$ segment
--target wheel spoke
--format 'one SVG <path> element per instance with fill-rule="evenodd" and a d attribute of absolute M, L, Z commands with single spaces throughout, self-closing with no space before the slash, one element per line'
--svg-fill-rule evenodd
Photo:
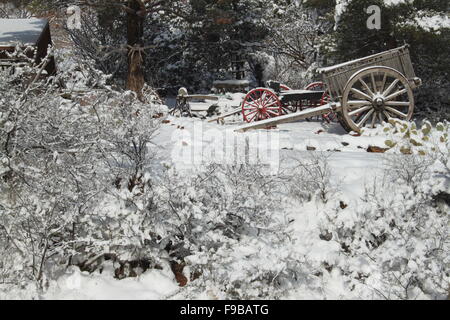
<path fill-rule="evenodd" d="M 254 101 L 247 100 L 246 99 L 245 104 L 252 106 L 256 108 L 258 107 L 258 104 L 256 104 L 256 101 L 252 100 Z"/>
<path fill-rule="evenodd" d="M 390 107 L 386 107 L 386 110 L 402 118 L 407 118 L 408 116 L 402 112 L 401 112 L 396 109 Z"/>
<path fill-rule="evenodd" d="M 374 128 L 375 126 L 376 117 L 376 113 L 374 111 L 371 123 L 371 128 Z"/>
<path fill-rule="evenodd" d="M 398 83 L 400 81 L 399 79 L 395 79 L 391 84 L 386 90 L 386 91 L 383 92 L 383 96 L 387 96 L 394 88 Z"/>
<path fill-rule="evenodd" d="M 258 112 L 258 110 L 257 110 L 250 112 L 245 115 L 248 116 L 254 113 Z"/>
<path fill-rule="evenodd" d="M 395 101 L 388 101 L 384 103 L 386 104 L 384 105 L 393 107 L 395 106 L 400 107 L 409 107 L 410 103 L 411 102 Z"/>
<path fill-rule="evenodd" d="M 373 92 L 377 92 L 376 81 L 375 83 L 374 73 L 371 73 L 371 78 L 373 90 Z"/>
<path fill-rule="evenodd" d="M 359 80 L 360 82 L 370 95 L 373 96 L 374 94 L 365 81 L 361 78 Z"/>
<path fill-rule="evenodd" d="M 275 115 L 273 116 L 278 116 L 279 114 L 269 110 L 267 110 L 267 113 L 270 114 Z"/>
<path fill-rule="evenodd" d="M 248 121 L 251 122 L 260 114 L 256 112 L 254 116 Z"/>
<path fill-rule="evenodd" d="M 255 93 L 251 93 L 249 96 L 252 100 L 257 106 L 260 106 L 260 102 L 258 101 L 261 99 L 256 97 L 254 99 L 253 95 Z M 256 98 L 256 101 L 255 99 Z"/>
<path fill-rule="evenodd" d="M 387 78 L 387 74 L 385 71 L 383 78 L 380 89 L 380 92 L 383 92 L 384 90 L 385 85 Z"/>
<path fill-rule="evenodd" d="M 392 94 L 385 98 L 386 101 L 389 101 L 407 92 L 407 89 L 405 88 Z"/>
<path fill-rule="evenodd" d="M 359 95 L 365 99 L 368 99 L 366 100 L 370 101 L 372 100 L 370 96 L 355 88 L 351 88 L 351 91 L 358 95 Z"/>
<path fill-rule="evenodd" d="M 369 110 L 357 125 L 357 126 L 361 128 L 366 123 L 370 116 L 374 111 L 372 108 L 371 110 Z"/>
<path fill-rule="evenodd" d="M 251 110 L 258 109 L 258 107 L 254 105 L 250 105 L 248 104 L 244 106 L 243 109 L 244 110 Z"/>
<path fill-rule="evenodd" d="M 265 106 L 269 105 L 267 104 L 272 104 L 277 103 L 276 99 L 274 97 L 270 96 L 269 96 L 265 99 L 264 103 L 265 101 Z"/>
<path fill-rule="evenodd" d="M 371 106 L 367 106 L 363 107 L 359 109 L 353 111 L 349 113 L 349 116 L 353 116 L 359 114 L 372 108 Z"/>
<path fill-rule="evenodd" d="M 264 93 L 261 98 L 261 103 L 262 107 L 266 107 L 265 106 L 267 102 L 268 96 Z"/>
<path fill-rule="evenodd" d="M 370 105 L 370 102 L 365 100 L 349 100 L 347 103 L 349 109 L 354 109 L 352 108 L 353 106 L 358 107 L 363 106 Z"/>
<path fill-rule="evenodd" d="M 380 119 L 380 124 L 384 123 L 383 122 L 383 120 L 382 113 L 378 113 L 379 121 Z"/>

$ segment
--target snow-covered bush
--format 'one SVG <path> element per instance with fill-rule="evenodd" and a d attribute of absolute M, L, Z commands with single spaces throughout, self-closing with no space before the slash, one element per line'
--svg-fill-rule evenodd
<path fill-rule="evenodd" d="M 297 159 L 296 166 L 293 171 L 293 176 L 290 184 L 291 190 L 291 194 L 300 201 L 311 201 L 313 197 L 317 196 L 322 201 L 326 203 L 330 197 L 335 192 L 336 186 L 331 185 L 331 172 L 329 163 L 329 159 L 333 153 L 317 152 L 319 153 L 313 153 L 309 153 L 305 158 Z"/>
<path fill-rule="evenodd" d="M 175 173 L 165 185 L 170 186 L 163 194 L 160 203 L 165 203 L 167 215 L 165 222 L 170 224 L 175 236 L 170 243 L 170 254 L 182 258 L 186 268 L 185 274 L 194 281 L 190 285 L 198 291 L 211 291 L 219 298 L 258 298 L 279 297 L 289 286 L 301 270 L 301 258 L 296 256 L 289 248 L 292 244 L 287 229 L 290 221 L 281 209 L 283 199 L 282 195 L 286 193 L 285 186 L 279 178 L 264 174 L 260 167 L 251 165 L 233 166 L 220 166 L 214 165 L 188 179 L 181 177 Z"/>
<path fill-rule="evenodd" d="M 288 234 L 282 230 L 277 233 L 275 229 L 261 234 L 257 237 L 244 236 L 240 241 L 233 239 L 226 239 L 218 249 L 206 250 L 186 258 L 189 268 L 199 274 L 199 278 L 192 282 L 193 292 L 208 292 L 211 298 L 222 299 L 279 299 L 284 297 L 289 291 L 296 287 L 298 281 L 308 276 L 308 265 L 304 257 L 298 254 L 295 250 Z"/>
<path fill-rule="evenodd" d="M 165 204 L 168 215 L 166 222 L 172 225 L 172 229 L 179 230 L 178 241 L 189 250 L 208 250 L 220 244 L 220 238 L 240 239 L 242 234 L 258 234 L 263 228 L 270 228 L 281 200 L 281 194 L 277 191 L 281 187 L 278 180 L 274 177 L 263 174 L 261 169 L 256 166 L 245 165 L 233 166 L 211 165 L 201 172 L 189 177 L 180 177 L 179 173 L 168 174 L 161 186 L 166 189 L 161 194 L 161 203 Z M 177 243 L 173 240 L 172 245 L 176 247 Z"/>
<path fill-rule="evenodd" d="M 449 278 L 448 270 L 450 249 L 448 238 L 448 203 L 438 201 L 437 194 L 448 193 L 448 177 L 443 177 L 428 171 L 430 163 L 421 156 L 399 156 L 404 158 L 399 166 L 397 157 L 387 163 L 385 178 L 373 182 L 373 186 L 366 188 L 364 196 L 354 207 L 350 206 L 329 212 L 324 217 L 322 232 L 329 235 L 328 241 L 337 242 L 341 248 L 341 258 L 333 267 L 339 268 L 347 278 L 348 286 L 359 296 L 363 298 L 402 299 L 421 299 L 425 298 L 438 299 L 447 298 Z M 395 162 L 395 166 L 389 165 Z"/>
<path fill-rule="evenodd" d="M 3 277 L 0 282 L 17 283 L 24 279 L 36 281 L 40 288 L 45 286 L 47 277 L 53 277 L 55 272 L 73 263 L 81 263 L 79 258 L 90 259 L 90 239 L 85 240 L 92 233 L 104 230 L 100 220 L 97 224 L 86 225 L 86 218 L 96 213 L 95 209 L 105 197 L 114 195 L 120 199 L 123 187 L 134 193 L 143 183 L 144 170 L 151 159 L 148 155 L 149 145 L 161 118 L 159 107 L 139 101 L 134 94 L 117 92 L 103 85 L 101 90 L 92 87 L 87 94 L 78 95 L 64 92 L 59 85 L 63 82 L 70 83 L 72 67 L 62 71 L 56 77 L 44 78 L 33 76 L 30 83 L 28 74 L 39 74 L 42 66 L 30 65 L 11 74 L 7 69 L 0 74 L 1 101 L 0 108 L 1 177 L 0 184 L 0 247 L 11 255 L 0 257 Z M 8 266 L 10 257 L 14 257 L 12 266 Z"/>

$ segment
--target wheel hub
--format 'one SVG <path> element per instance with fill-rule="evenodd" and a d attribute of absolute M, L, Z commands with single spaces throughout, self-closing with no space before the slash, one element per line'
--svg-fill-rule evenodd
<path fill-rule="evenodd" d="M 385 101 L 382 96 L 377 96 L 373 99 L 372 104 L 373 106 L 376 111 L 383 111 L 384 109 Z"/>

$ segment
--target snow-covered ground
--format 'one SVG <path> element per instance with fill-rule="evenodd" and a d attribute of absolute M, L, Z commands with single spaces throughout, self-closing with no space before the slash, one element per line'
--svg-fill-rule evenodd
<path fill-rule="evenodd" d="M 331 183 L 338 188 L 339 200 L 351 207 L 357 205 L 358 199 L 364 195 L 365 188 L 373 182 L 375 177 L 382 177 L 384 160 L 390 155 L 366 152 L 369 146 L 386 147 L 385 142 L 388 136 L 350 136 L 337 124 L 325 124 L 319 121 L 303 121 L 280 125 L 275 129 L 241 133 L 234 133 L 235 124 L 218 124 L 195 118 L 183 118 L 167 117 L 154 141 L 160 151 L 155 165 L 170 163 L 182 170 L 204 165 L 201 163 L 191 165 L 174 156 L 180 148 L 191 149 L 192 153 L 203 151 L 222 140 L 217 137 L 230 135 L 240 139 L 254 135 L 268 133 L 276 138 L 278 143 L 270 146 L 275 146 L 280 161 L 279 172 L 290 172 L 296 164 L 296 160 L 308 158 L 311 154 L 328 153 L 331 172 Z M 209 291 L 188 295 L 190 283 L 184 288 L 180 288 L 169 266 L 165 266 L 163 270 L 151 270 L 137 277 L 120 280 L 113 279 L 113 266 L 106 265 L 102 274 L 97 272 L 93 274 L 82 272 L 76 268 L 70 268 L 58 280 L 50 282 L 50 287 L 41 298 L 46 299 L 175 299 L 184 298 L 217 299 L 215 295 Z M 319 212 L 324 210 L 324 205 L 313 201 L 307 203 L 300 208 L 289 207 L 290 201 L 286 200 L 286 207 L 282 209 L 294 220 L 290 227 L 293 237 L 293 251 L 313 261 L 336 261 L 343 258 L 339 254 L 339 245 L 335 242 L 329 242 L 319 239 L 317 230 L 320 226 Z M 356 299 L 362 296 L 350 291 L 341 273 L 335 269 L 329 273 L 325 273 L 322 278 L 322 288 L 316 290 L 306 282 L 290 292 L 284 299 Z M 0 294 L 0 298 L 12 298 L 10 294 Z M 26 298 L 26 294 L 19 292 L 16 297 Z"/>

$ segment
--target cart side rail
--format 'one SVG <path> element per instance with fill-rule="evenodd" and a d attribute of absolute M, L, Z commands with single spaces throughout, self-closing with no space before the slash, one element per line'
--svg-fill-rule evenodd
<path fill-rule="evenodd" d="M 413 87 L 420 85 L 420 80 L 415 75 L 407 45 L 400 47 L 372 55 L 329 67 L 319 69 L 319 73 L 323 74 L 323 79 L 327 86 L 333 100 L 337 101 L 341 98 L 346 85 L 351 76 L 363 68 L 373 66 L 383 66 L 390 67 L 400 72 L 406 77 Z"/>

